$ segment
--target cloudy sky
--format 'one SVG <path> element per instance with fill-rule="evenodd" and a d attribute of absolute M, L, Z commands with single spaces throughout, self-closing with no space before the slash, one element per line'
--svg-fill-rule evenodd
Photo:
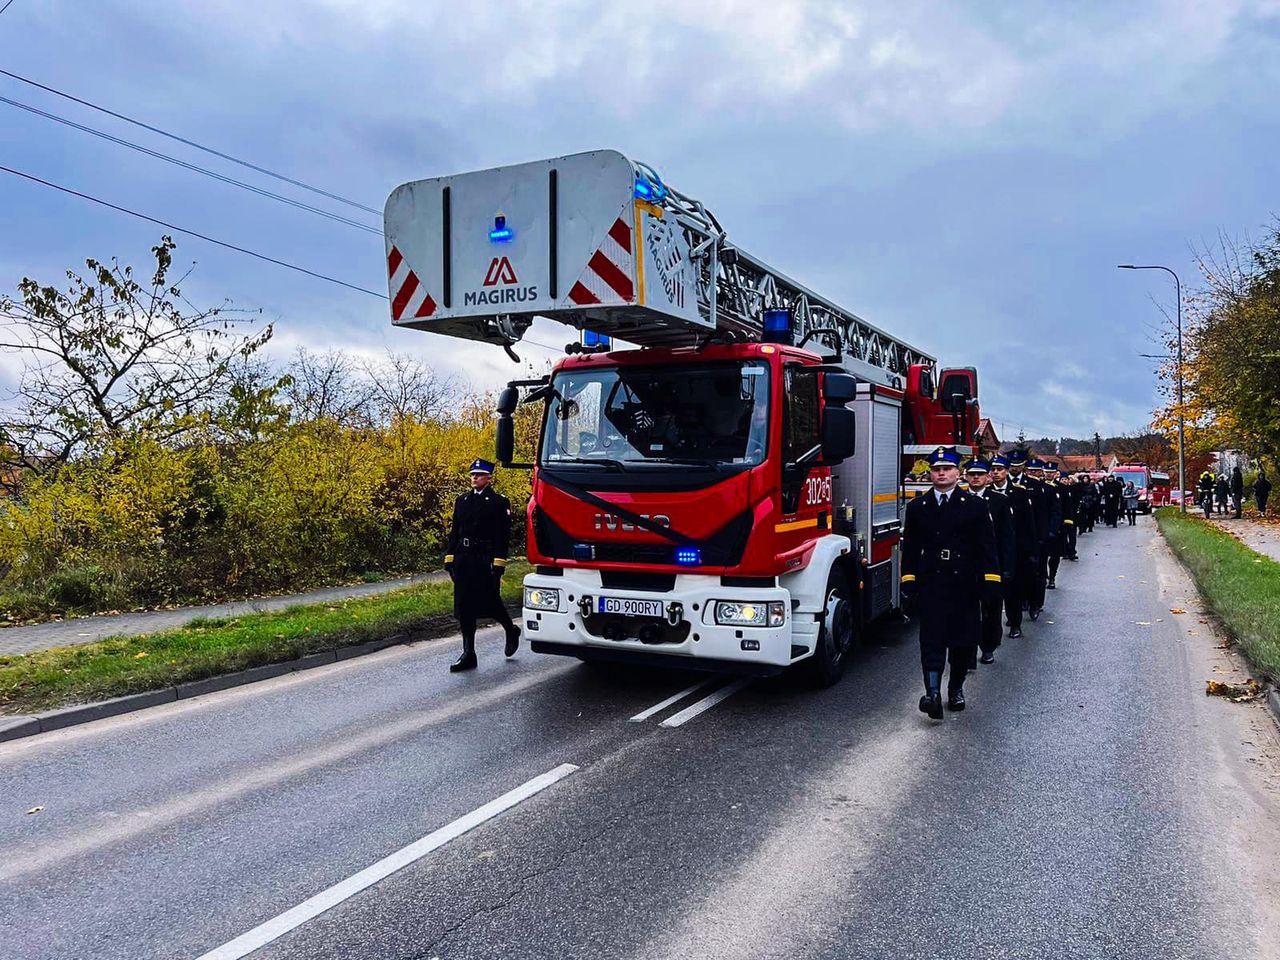
<path fill-rule="evenodd" d="M 136 117 L 379 209 L 391 188 L 404 181 L 607 146 L 650 163 L 669 181 L 714 209 L 735 243 L 946 362 L 979 366 L 984 409 L 1011 435 L 1112 433 L 1144 426 L 1155 402 L 1153 327 L 1174 297 L 1164 274 L 1117 271 L 1120 262 L 1165 263 L 1194 280 L 1192 248 L 1218 234 L 1258 233 L 1280 210 L 1280 0 L 1079 0 L 839 2 L 835 0 L 476 0 L 449 4 L 424 0 L 15 0 L 0 17 L 0 67 Z M 229 187 L 0 103 L 0 164 L 377 291 L 385 287 L 381 238 Z M 199 264 L 186 290 L 193 300 L 259 309 L 277 325 L 273 351 L 336 347 L 353 352 L 410 351 L 486 387 L 517 369 L 498 350 L 391 328 L 386 303 L 180 235 L 179 259 Z M 88 255 L 142 261 L 161 230 L 0 172 L 0 286 L 11 292 L 22 275 L 53 282 Z M 254 175 L 1 76 L 0 95 L 241 178 Z M 376 218 L 254 176 L 254 183 L 378 226 Z M 11 382 L 14 360 L 0 358 L 0 383 Z"/>

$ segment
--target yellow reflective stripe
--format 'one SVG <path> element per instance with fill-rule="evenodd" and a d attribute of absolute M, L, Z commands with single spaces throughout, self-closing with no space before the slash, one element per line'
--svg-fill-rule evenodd
<path fill-rule="evenodd" d="M 912 582 L 916 581 L 916 576 L 913 574 L 903 574 L 901 578 L 901 582 Z"/>
<path fill-rule="evenodd" d="M 775 532 L 786 532 L 794 530 L 809 528 L 818 526 L 818 519 L 815 517 L 805 520 L 798 520 L 775 525 Z"/>
<path fill-rule="evenodd" d="M 451 555 L 445 555 L 443 561 L 446 564 L 454 562 L 454 555 L 450 554 Z"/>
<path fill-rule="evenodd" d="M 1074 525 L 1074 521 L 1069 519 L 1065 519 L 1063 522 L 1068 525 Z"/>
<path fill-rule="evenodd" d="M 893 501 L 898 498 L 898 494 L 894 492 L 892 493 L 888 493 L 876 495 L 873 498 L 873 503 L 880 503 Z"/>
<path fill-rule="evenodd" d="M 998 574 L 985 574 L 984 579 L 989 582 L 993 582 L 998 583 L 1002 582 L 1002 577 Z"/>
<path fill-rule="evenodd" d="M 506 566 L 508 561 L 506 558 L 494 558 L 492 562 L 494 566 Z"/>

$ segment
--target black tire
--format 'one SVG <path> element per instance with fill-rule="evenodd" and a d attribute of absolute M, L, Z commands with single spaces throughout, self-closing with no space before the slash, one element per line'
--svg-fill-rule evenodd
<path fill-rule="evenodd" d="M 855 597 L 847 578 L 836 568 L 830 572 L 824 595 L 824 611 L 814 654 L 800 664 L 805 680 L 815 688 L 825 688 L 834 685 L 844 674 L 851 652 L 857 641 L 860 619 Z"/>

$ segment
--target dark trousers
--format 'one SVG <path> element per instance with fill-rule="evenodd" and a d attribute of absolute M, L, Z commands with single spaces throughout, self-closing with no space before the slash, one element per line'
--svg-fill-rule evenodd
<path fill-rule="evenodd" d="M 1212 497 L 1205 497 L 1201 499 L 1205 517 L 1208 518 L 1211 516 L 1213 508 Z"/>
<path fill-rule="evenodd" d="M 1048 580 L 1051 582 L 1056 581 L 1056 575 L 1058 571 L 1063 551 L 1063 538 L 1061 532 L 1057 535 L 1049 540 L 1050 546 L 1047 565 L 1048 573 Z"/>
<path fill-rule="evenodd" d="M 1234 512 L 1234 518 L 1238 519 L 1242 518 L 1243 497 L 1233 494 L 1231 498 Z"/>
<path fill-rule="evenodd" d="M 1118 505 L 1108 501 L 1104 507 L 1104 516 L 1106 525 L 1112 527 L 1117 525 L 1119 510 Z"/>
<path fill-rule="evenodd" d="M 1030 610 L 1040 610 L 1044 606 L 1049 567 L 1049 559 L 1052 548 L 1051 540 L 1043 540 L 1040 544 L 1040 556 L 1030 583 L 1027 599 Z"/>
<path fill-rule="evenodd" d="M 980 643 L 981 650 L 985 653 L 993 652 L 1000 646 L 1003 636 L 1002 613 L 1004 602 L 1003 598 L 985 598 L 982 603 L 982 633 Z"/>
<path fill-rule="evenodd" d="M 1077 557 L 1077 526 L 1074 524 L 1066 524 L 1064 528 L 1065 548 L 1064 555 L 1069 558 L 1074 559 Z"/>
<path fill-rule="evenodd" d="M 930 673 L 941 675 L 949 660 L 951 668 L 948 684 L 949 691 L 955 691 L 963 682 L 966 674 L 977 667 L 977 646 L 949 647 L 944 643 L 927 643 L 921 640 L 921 657 L 922 671 L 927 685 Z"/>
<path fill-rule="evenodd" d="M 1004 605 L 1007 623 L 1011 629 L 1020 629 L 1023 617 L 1023 604 L 1028 595 L 1028 586 L 1031 573 L 1028 569 L 1029 564 L 1024 564 L 1009 582 L 1004 584 L 1005 594 Z"/>
<path fill-rule="evenodd" d="M 1256 493 L 1255 496 L 1257 508 L 1260 514 L 1265 514 L 1269 493 Z"/>

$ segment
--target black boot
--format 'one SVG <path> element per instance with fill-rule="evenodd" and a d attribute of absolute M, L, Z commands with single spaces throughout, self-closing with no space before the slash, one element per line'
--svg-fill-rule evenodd
<path fill-rule="evenodd" d="M 509 658 L 513 656 L 518 650 L 520 641 L 520 629 L 513 624 L 509 624 L 506 628 L 506 633 L 505 656 Z"/>
<path fill-rule="evenodd" d="M 1047 583 L 1047 589 L 1056 589 L 1056 577 L 1051 577 Z"/>
<path fill-rule="evenodd" d="M 958 679 L 954 666 L 948 685 L 948 697 L 947 708 L 956 712 L 963 711 L 966 705 L 963 687 L 965 672 L 960 672 Z"/>
<path fill-rule="evenodd" d="M 940 720 L 944 717 L 940 690 L 941 682 L 941 674 L 937 672 L 930 672 L 925 674 L 926 694 L 921 697 L 919 704 L 920 711 L 926 713 L 931 719 Z"/>
<path fill-rule="evenodd" d="M 985 650 L 981 652 L 980 661 L 983 664 L 993 664 L 995 661 L 994 651 L 989 650 Z"/>
<path fill-rule="evenodd" d="M 460 672 L 475 669 L 478 663 L 475 651 L 475 641 L 473 632 L 463 632 L 463 651 L 460 657 L 450 665 L 450 672 Z"/>
<path fill-rule="evenodd" d="M 1010 638 L 1021 638 L 1023 635 L 1021 630 L 1019 627 L 1015 627 L 1010 630 L 1009 635 Z"/>

